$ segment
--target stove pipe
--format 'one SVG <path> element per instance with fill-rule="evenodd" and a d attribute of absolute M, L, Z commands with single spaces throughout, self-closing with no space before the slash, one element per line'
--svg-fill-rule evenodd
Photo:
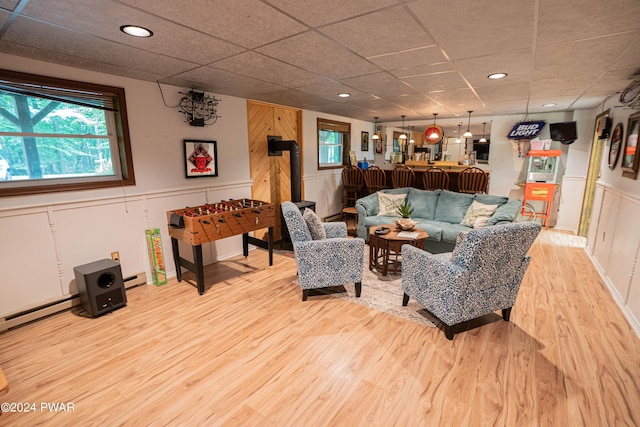
<path fill-rule="evenodd" d="M 295 140 L 285 140 L 283 141 L 281 136 L 268 136 L 268 156 L 282 156 L 282 151 L 290 151 L 290 169 L 291 191 L 291 200 L 293 203 L 302 201 L 301 196 L 301 171 L 300 148 Z"/>

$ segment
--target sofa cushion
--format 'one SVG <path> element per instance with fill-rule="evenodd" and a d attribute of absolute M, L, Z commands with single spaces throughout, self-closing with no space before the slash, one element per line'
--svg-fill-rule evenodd
<path fill-rule="evenodd" d="M 452 192 L 444 189 L 438 197 L 434 220 L 446 222 L 453 224 L 460 224 L 474 199 L 474 194 L 469 194 Z"/>
<path fill-rule="evenodd" d="M 447 224 L 447 227 L 443 228 L 442 239 L 440 240 L 452 243 L 456 243 L 457 239 L 460 234 L 465 234 L 473 229 L 472 228 L 459 224 Z"/>
<path fill-rule="evenodd" d="M 500 206 L 508 202 L 508 197 L 491 195 L 485 194 L 476 194 L 475 199 L 480 203 L 488 205 L 496 205 Z"/>
<path fill-rule="evenodd" d="M 418 222 L 415 228 L 419 228 L 427 232 L 428 236 L 428 240 L 440 241 L 442 237 L 443 229 L 451 225 L 450 224 L 437 221 L 419 218 L 411 218 Z"/>
<path fill-rule="evenodd" d="M 506 221 L 513 222 L 518 212 L 521 207 L 522 202 L 519 200 L 511 200 L 506 203 L 498 207 L 495 213 L 491 217 L 487 223 L 488 226 L 495 225 L 502 221 Z"/>
<path fill-rule="evenodd" d="M 303 218 L 304 218 L 310 233 L 313 240 L 322 240 L 326 239 L 326 233 L 324 228 L 320 219 L 314 211 L 306 207 L 303 213 Z"/>
<path fill-rule="evenodd" d="M 399 206 L 405 203 L 407 196 L 406 194 L 394 194 L 388 193 L 378 192 L 378 204 L 379 206 L 378 215 L 396 216 L 400 216 L 397 211 Z"/>
<path fill-rule="evenodd" d="M 480 228 L 486 226 L 488 221 L 499 206 L 495 204 L 490 205 L 481 203 L 476 200 L 474 200 L 468 209 L 466 214 L 460 224 L 466 226 L 476 228 Z"/>
<path fill-rule="evenodd" d="M 435 214 L 438 198 L 442 190 L 429 191 L 414 188 L 410 188 L 407 198 L 414 210 L 413 216 L 425 219 L 433 220 L 435 218 Z"/>

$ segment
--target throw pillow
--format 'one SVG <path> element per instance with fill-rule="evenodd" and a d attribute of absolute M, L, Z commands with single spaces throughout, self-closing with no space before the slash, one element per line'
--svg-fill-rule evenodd
<path fill-rule="evenodd" d="M 303 213 L 303 217 L 307 224 L 308 228 L 313 240 L 322 240 L 326 239 L 326 233 L 320 219 L 313 210 L 306 208 Z"/>
<path fill-rule="evenodd" d="M 407 194 L 393 194 L 378 192 L 378 197 L 379 211 L 378 215 L 396 216 L 400 216 L 397 212 L 397 208 L 405 202 Z"/>
<path fill-rule="evenodd" d="M 463 225 L 475 228 L 480 228 L 486 226 L 490 218 L 499 206 L 497 205 L 490 205 L 484 204 L 474 200 L 468 209 L 466 214 L 460 224 Z"/>
<path fill-rule="evenodd" d="M 489 220 L 498 207 L 498 205 L 486 205 L 475 200 L 471 204 L 460 224 L 465 225 L 468 227 L 478 228 L 485 227 L 489 221 Z"/>

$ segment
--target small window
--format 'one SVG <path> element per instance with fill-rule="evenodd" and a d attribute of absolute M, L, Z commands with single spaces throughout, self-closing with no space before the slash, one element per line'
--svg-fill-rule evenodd
<path fill-rule="evenodd" d="M 318 140 L 318 169 L 325 169 L 340 168 L 349 163 L 350 139 L 350 123 L 346 123 L 325 119 L 317 118 Z"/>
<path fill-rule="evenodd" d="M 483 143 L 479 142 L 479 140 L 473 140 L 473 150 L 476 154 L 476 162 L 482 164 L 489 164 L 490 141 Z"/>
<path fill-rule="evenodd" d="M 0 70 L 0 196 L 7 196 L 110 187 L 135 184 L 127 121 L 124 89 Z"/>

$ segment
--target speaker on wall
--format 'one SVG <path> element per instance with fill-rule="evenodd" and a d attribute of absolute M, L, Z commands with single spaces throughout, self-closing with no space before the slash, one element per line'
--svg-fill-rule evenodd
<path fill-rule="evenodd" d="M 111 259 L 103 259 L 87 264 L 75 267 L 74 270 L 77 286 L 82 306 L 92 317 L 96 317 L 127 305 L 124 283 L 120 264 Z"/>

